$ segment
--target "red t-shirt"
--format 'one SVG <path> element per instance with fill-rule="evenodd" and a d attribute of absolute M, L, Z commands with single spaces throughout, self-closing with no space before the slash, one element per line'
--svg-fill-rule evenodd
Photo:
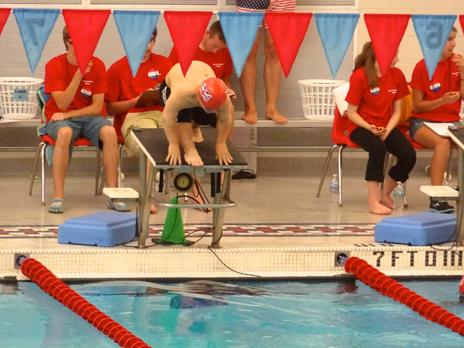
<path fill-rule="evenodd" d="M 346 100 L 350 104 L 359 106 L 357 112 L 367 123 L 385 127 L 390 119 L 392 114 L 394 101 L 400 99 L 409 94 L 409 92 L 404 74 L 397 68 L 390 68 L 385 75 L 379 78 L 379 86 L 372 88 L 369 87 L 366 73 L 364 68 L 359 68 L 353 72 L 350 78 L 350 85 Z M 349 120 L 347 128 L 349 134 L 358 126 Z"/>
<path fill-rule="evenodd" d="M 108 84 L 110 87 L 105 97 L 106 102 L 125 101 L 136 97 L 148 89 L 153 88 L 160 83 L 164 81 L 166 75 L 174 64 L 167 57 L 152 53 L 149 59 L 145 62 L 141 63 L 135 77 L 132 74 L 127 57 L 124 57 L 115 62 L 108 70 Z M 163 111 L 162 105 L 154 105 L 152 106 L 133 108 L 127 112 L 142 112 L 152 110 L 156 110 Z M 118 134 L 120 134 L 120 129 L 124 121 L 126 114 L 117 116 L 114 120 L 114 126 Z"/>
<path fill-rule="evenodd" d="M 205 51 L 198 47 L 193 58 L 193 60 L 201 61 L 207 64 L 212 68 L 214 72 L 216 77 L 223 79 L 231 77 L 233 66 L 232 61 L 227 47 L 214 53 Z M 177 55 L 174 47 L 171 51 L 169 58 L 176 63 L 178 62 Z"/>
<path fill-rule="evenodd" d="M 97 94 L 102 94 L 106 93 L 107 88 L 106 71 L 104 63 L 96 57 L 92 57 L 93 66 L 91 70 L 82 77 L 80 84 L 72 101 L 66 111 L 82 109 L 92 104 L 92 95 Z M 78 67 L 77 65 L 72 65 L 67 61 L 66 54 L 63 54 L 51 59 L 46 65 L 45 70 L 45 91 L 48 95 L 56 91 L 64 91 L 70 83 Z M 51 118 L 54 113 L 61 112 L 52 96 L 51 95 L 45 107 L 45 114 L 47 121 Z"/>
<path fill-rule="evenodd" d="M 422 91 L 424 96 L 424 100 L 434 100 L 439 98 L 448 92 L 456 91 L 460 91 L 461 77 L 458 68 L 449 58 L 439 62 L 437 66 L 431 81 L 429 79 L 424 59 L 420 61 L 415 66 L 412 76 L 411 84 L 412 88 Z M 452 122 L 459 121 L 460 117 L 461 99 L 459 98 L 456 102 L 440 106 L 430 111 L 422 113 L 415 113 L 413 110 L 411 117 L 419 118 L 432 121 L 445 122 Z"/>

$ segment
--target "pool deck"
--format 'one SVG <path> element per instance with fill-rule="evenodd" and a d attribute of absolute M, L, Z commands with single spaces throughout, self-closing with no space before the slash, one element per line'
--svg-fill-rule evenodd
<path fill-rule="evenodd" d="M 145 249 L 136 248 L 136 241 L 126 246 L 102 247 L 58 244 L 56 236 L 57 226 L 68 218 L 87 214 L 104 209 L 104 198 L 91 196 L 92 178 L 78 178 L 70 180 L 75 193 L 69 194 L 65 214 L 58 216 L 47 213 L 46 208 L 40 205 L 39 197 L 19 194 L 15 185 L 24 185 L 20 178 L 9 178 L 6 190 L 11 190 L 9 207 L 4 206 L 0 214 L 4 227 L 0 227 L 0 280 L 25 280 L 15 263 L 18 255 L 33 257 L 40 261 L 59 277 L 65 279 L 129 279 L 267 278 L 327 278 L 347 276 L 343 268 L 343 261 L 350 256 L 360 257 L 386 274 L 394 276 L 433 277 L 442 276 L 462 276 L 464 247 L 448 243 L 438 246 L 423 247 L 383 243 L 375 243 L 373 233 L 375 224 L 383 218 L 365 212 L 365 193 L 352 192 L 352 182 L 362 183 L 361 179 L 347 179 L 346 203 L 343 208 L 323 197 L 318 200 L 314 198 L 316 177 L 307 182 L 306 178 L 290 178 L 296 182 L 295 192 L 288 192 L 283 196 L 278 212 L 268 196 L 277 197 L 275 191 L 282 187 L 281 178 L 261 178 L 256 182 L 235 182 L 237 207 L 226 213 L 225 230 L 219 248 L 210 248 L 211 236 L 209 232 L 192 246 L 168 245 L 154 245 L 150 238 Z M 208 226 L 211 215 L 190 210 L 183 214 L 186 230 L 189 240 L 195 241 L 201 237 Z M 426 203 L 423 196 L 416 192 L 420 182 L 409 185 L 408 196 L 410 208 L 399 214 L 407 214 L 426 210 Z M 165 215 L 161 208 L 159 213 L 151 217 L 152 236 L 158 236 Z M 75 207 L 83 202 L 88 203 L 85 209 Z M 264 186 L 269 192 L 261 197 Z M 306 201 L 295 197 L 311 198 Z M 288 207 L 290 202 L 297 208 Z M 253 196 L 248 195 L 253 189 Z M 262 218 L 266 213 L 268 218 Z"/>

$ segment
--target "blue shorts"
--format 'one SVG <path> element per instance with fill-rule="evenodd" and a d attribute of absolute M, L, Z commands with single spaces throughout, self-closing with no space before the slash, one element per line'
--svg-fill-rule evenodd
<path fill-rule="evenodd" d="M 425 126 L 424 124 L 425 122 L 432 123 L 443 123 L 441 122 L 431 121 L 418 118 L 410 118 L 409 123 L 409 134 L 412 139 L 416 138 L 415 137 L 416 132 L 423 126 Z M 454 122 L 454 124 L 458 125 L 462 124 L 459 121 L 458 122 Z"/>
<path fill-rule="evenodd" d="M 48 122 L 46 128 L 46 133 L 56 140 L 57 136 L 58 130 L 64 127 L 68 127 L 72 129 L 72 139 L 71 144 L 73 144 L 77 138 L 83 137 L 89 140 L 92 144 L 101 148 L 102 146 L 100 139 L 100 133 L 101 129 L 105 126 L 111 126 L 111 123 L 105 118 L 101 116 L 84 116 L 53 122 Z"/>

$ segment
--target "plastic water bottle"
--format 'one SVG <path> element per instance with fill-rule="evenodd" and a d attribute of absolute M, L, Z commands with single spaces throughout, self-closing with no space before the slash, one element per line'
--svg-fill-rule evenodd
<path fill-rule="evenodd" d="M 339 184 L 338 175 L 333 173 L 332 178 L 329 184 L 329 186 L 330 192 L 334 193 L 338 193 L 339 191 Z"/>
<path fill-rule="evenodd" d="M 403 210 L 404 206 L 404 199 L 405 193 L 404 188 L 404 184 L 400 182 L 397 182 L 397 186 L 396 187 L 393 191 L 392 193 L 394 202 L 394 209 L 398 211 L 399 211 Z"/>

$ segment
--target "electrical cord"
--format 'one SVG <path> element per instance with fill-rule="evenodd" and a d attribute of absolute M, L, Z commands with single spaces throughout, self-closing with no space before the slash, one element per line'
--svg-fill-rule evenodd
<path fill-rule="evenodd" d="M 262 276 L 255 274 L 254 274 L 243 272 L 238 271 L 228 266 L 215 252 L 211 246 L 208 246 L 208 250 L 216 257 L 221 264 L 229 270 L 235 273 L 242 275 L 253 277 L 261 278 Z"/>

